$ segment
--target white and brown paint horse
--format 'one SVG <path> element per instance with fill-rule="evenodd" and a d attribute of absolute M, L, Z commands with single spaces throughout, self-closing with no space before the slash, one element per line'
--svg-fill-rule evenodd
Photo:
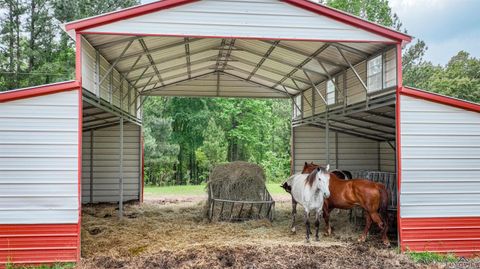
<path fill-rule="evenodd" d="M 329 165 L 325 168 L 319 167 L 309 174 L 296 174 L 289 178 L 288 184 L 291 188 L 290 192 L 292 196 L 292 204 L 293 208 L 292 213 L 292 227 L 291 225 L 292 232 L 295 232 L 295 220 L 297 203 L 300 203 L 304 208 L 304 216 L 306 228 L 306 242 L 309 242 L 311 233 L 309 216 L 311 212 L 315 212 L 315 240 L 319 241 L 319 232 L 320 216 L 322 216 L 322 210 L 325 198 L 329 198 L 330 194 L 329 187 L 330 175 L 328 171 Z"/>

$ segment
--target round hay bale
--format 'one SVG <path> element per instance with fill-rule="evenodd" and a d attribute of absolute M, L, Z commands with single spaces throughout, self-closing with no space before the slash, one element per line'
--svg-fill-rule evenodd
<path fill-rule="evenodd" d="M 259 165 L 240 161 L 229 163 L 216 166 L 210 174 L 207 184 L 207 188 L 211 191 L 209 199 L 220 199 L 240 201 L 259 201 L 264 200 L 265 190 L 265 172 Z"/>

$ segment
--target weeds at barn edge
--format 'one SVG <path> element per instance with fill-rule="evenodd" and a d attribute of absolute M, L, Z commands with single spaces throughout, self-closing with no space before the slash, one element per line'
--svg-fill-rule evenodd
<path fill-rule="evenodd" d="M 332 237 L 321 236 L 321 242 L 304 243 L 304 227 L 301 218 L 297 218 L 298 233 L 294 234 L 289 233 L 290 213 L 290 202 L 277 203 L 275 221 L 271 223 L 265 220 L 232 223 L 226 222 L 207 222 L 203 216 L 203 202 L 173 203 L 163 202 L 149 202 L 142 205 L 129 204 L 125 208 L 125 217 L 120 222 L 117 218 L 117 210 L 113 205 L 84 206 L 82 221 L 82 268 L 239 268 L 437 268 L 436 265 L 417 263 L 407 255 L 399 254 L 393 249 L 385 249 L 376 234 L 372 234 L 365 244 L 356 243 L 359 233 L 347 220 L 347 210 L 332 217 L 332 224 L 336 229 Z"/>

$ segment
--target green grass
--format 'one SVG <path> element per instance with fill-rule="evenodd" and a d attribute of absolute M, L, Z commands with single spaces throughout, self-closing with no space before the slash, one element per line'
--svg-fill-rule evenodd
<path fill-rule="evenodd" d="M 148 195 L 159 196 L 163 195 L 167 196 L 172 195 L 204 195 L 206 192 L 205 188 L 205 184 L 200 185 L 190 185 L 168 186 L 163 187 L 151 186 L 145 186 L 145 194 Z M 280 187 L 280 183 L 268 183 L 267 188 L 272 195 L 285 194 L 285 191 Z"/>
<path fill-rule="evenodd" d="M 411 259 L 418 263 L 426 263 L 424 264 L 433 263 L 439 263 L 454 262 L 458 261 L 457 257 L 455 255 L 451 254 L 447 254 L 445 255 L 436 253 L 428 252 L 407 252 Z"/>
<path fill-rule="evenodd" d="M 75 268 L 75 264 L 73 263 L 59 263 L 57 264 L 50 265 L 32 266 L 17 266 L 9 264 L 6 265 L 6 269 L 71 269 Z"/>

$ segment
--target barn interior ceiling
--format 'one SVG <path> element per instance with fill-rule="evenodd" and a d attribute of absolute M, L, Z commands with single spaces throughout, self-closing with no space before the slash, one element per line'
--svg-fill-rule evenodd
<path fill-rule="evenodd" d="M 172 96 L 209 96 L 273 98 L 289 98 L 312 87 L 359 63 L 389 45 L 380 43 L 353 43 L 264 40 L 226 38 L 208 38 L 149 36 L 130 36 L 86 34 L 85 38 L 124 78 L 129 84 L 143 95 Z"/>

